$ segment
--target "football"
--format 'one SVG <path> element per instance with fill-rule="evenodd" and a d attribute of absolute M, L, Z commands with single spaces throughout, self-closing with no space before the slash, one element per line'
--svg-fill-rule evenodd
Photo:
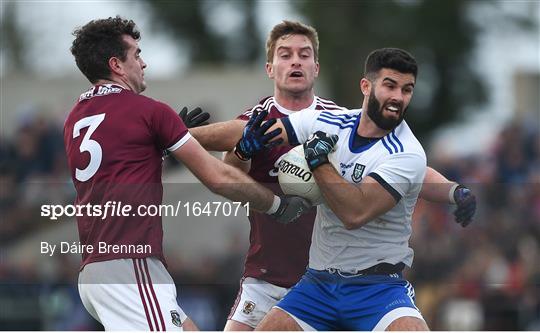
<path fill-rule="evenodd" d="M 304 156 L 304 150 L 302 145 L 298 145 L 292 149 L 282 157 L 278 164 L 278 180 L 282 191 L 286 194 L 299 196 L 309 200 L 314 206 L 323 203 L 324 199 L 311 171 L 310 171 Z M 334 153 L 328 157 L 335 168 L 336 164 L 333 157 Z"/>

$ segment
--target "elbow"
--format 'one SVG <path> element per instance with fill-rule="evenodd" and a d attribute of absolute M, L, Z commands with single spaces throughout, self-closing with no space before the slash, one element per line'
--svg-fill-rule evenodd
<path fill-rule="evenodd" d="M 345 218 L 341 219 L 341 222 L 343 222 L 343 226 L 348 230 L 352 230 L 357 229 L 364 225 L 365 222 L 358 218 L 354 217 L 349 217 L 351 218 Z"/>
<path fill-rule="evenodd" d="M 352 215 L 348 216 L 344 216 L 341 220 L 346 230 L 352 230 L 357 229 L 361 227 L 369 221 L 366 218 L 361 215 Z"/>

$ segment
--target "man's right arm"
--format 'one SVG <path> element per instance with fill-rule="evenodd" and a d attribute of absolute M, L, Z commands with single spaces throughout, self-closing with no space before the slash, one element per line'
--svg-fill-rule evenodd
<path fill-rule="evenodd" d="M 285 223 L 289 223 L 293 221 L 312 207 L 309 202 L 299 197 L 290 196 L 277 197 L 269 190 L 244 173 L 237 169 L 224 163 L 207 152 L 201 146 L 196 140 L 190 138 L 183 145 L 172 152 L 172 155 L 180 161 L 206 186 L 213 192 L 234 201 L 247 202 L 251 203 L 251 207 L 255 210 L 269 214 L 275 218 L 278 222 Z"/>
<path fill-rule="evenodd" d="M 235 146 L 242 136 L 242 132 L 246 123 L 246 121 L 234 119 L 229 121 L 221 122 L 199 127 L 192 128 L 188 129 L 191 134 L 206 150 L 213 151 L 232 151 Z"/>
<path fill-rule="evenodd" d="M 173 156 L 184 164 L 199 180 L 213 192 L 224 196 L 234 201 L 251 202 L 254 209 L 263 212 L 267 211 L 270 207 L 273 200 L 273 193 L 260 185 L 239 170 L 224 163 L 210 154 L 195 140 L 189 139 L 183 146 L 172 152 Z"/>

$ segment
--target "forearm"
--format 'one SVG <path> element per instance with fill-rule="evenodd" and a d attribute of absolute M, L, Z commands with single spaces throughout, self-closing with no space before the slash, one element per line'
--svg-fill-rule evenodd
<path fill-rule="evenodd" d="M 232 166 L 221 163 L 217 171 L 220 181 L 212 187 L 212 191 L 233 201 L 239 201 L 244 203 L 249 202 L 251 209 L 262 212 L 267 212 L 274 200 L 274 195 L 271 191 L 255 181 L 250 177 L 241 171 Z"/>
<path fill-rule="evenodd" d="M 242 136 L 242 132 L 245 122 L 240 120 L 232 120 L 230 121 L 222 122 L 189 129 L 191 134 L 206 150 L 213 151 L 231 151 Z"/>
<path fill-rule="evenodd" d="M 427 166 L 426 173 L 420 194 L 419 193 L 419 198 L 432 202 L 441 203 L 454 203 L 450 199 L 449 194 L 452 188 L 455 188 L 456 183 L 449 180 L 437 171 L 430 167 Z"/>
<path fill-rule="evenodd" d="M 251 164 L 251 160 L 245 161 L 240 160 L 232 151 L 229 151 L 224 153 L 223 157 L 223 161 L 227 164 L 237 168 L 246 173 L 250 172 Z"/>
<path fill-rule="evenodd" d="M 235 168 L 224 163 L 204 150 L 196 140 L 190 139 L 182 146 L 171 153 L 178 161 L 182 161 L 197 178 L 213 192 L 226 197 L 232 201 L 250 202 L 250 208 L 263 212 L 267 212 L 274 202 L 274 195 L 272 192 L 256 182 L 246 174 Z"/>
<path fill-rule="evenodd" d="M 324 164 L 317 168 L 313 173 L 327 205 L 336 215 L 342 222 L 347 229 L 354 229 L 360 227 L 368 221 L 365 206 L 361 203 L 365 202 L 365 193 L 358 187 L 349 183 L 338 174 L 330 164 Z"/>

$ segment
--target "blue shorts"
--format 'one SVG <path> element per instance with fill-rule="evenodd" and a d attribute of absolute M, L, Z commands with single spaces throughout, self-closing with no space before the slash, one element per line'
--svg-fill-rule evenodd
<path fill-rule="evenodd" d="M 395 319 L 405 316 L 411 316 L 423 319 L 414 302 L 414 290 L 410 283 L 402 278 L 401 274 L 383 275 L 366 275 L 346 276 L 336 272 L 321 271 L 308 269 L 302 278 L 276 306 L 293 316 L 304 329 L 313 329 L 326 331 L 335 330 L 352 330 L 359 331 L 384 330 Z"/>

